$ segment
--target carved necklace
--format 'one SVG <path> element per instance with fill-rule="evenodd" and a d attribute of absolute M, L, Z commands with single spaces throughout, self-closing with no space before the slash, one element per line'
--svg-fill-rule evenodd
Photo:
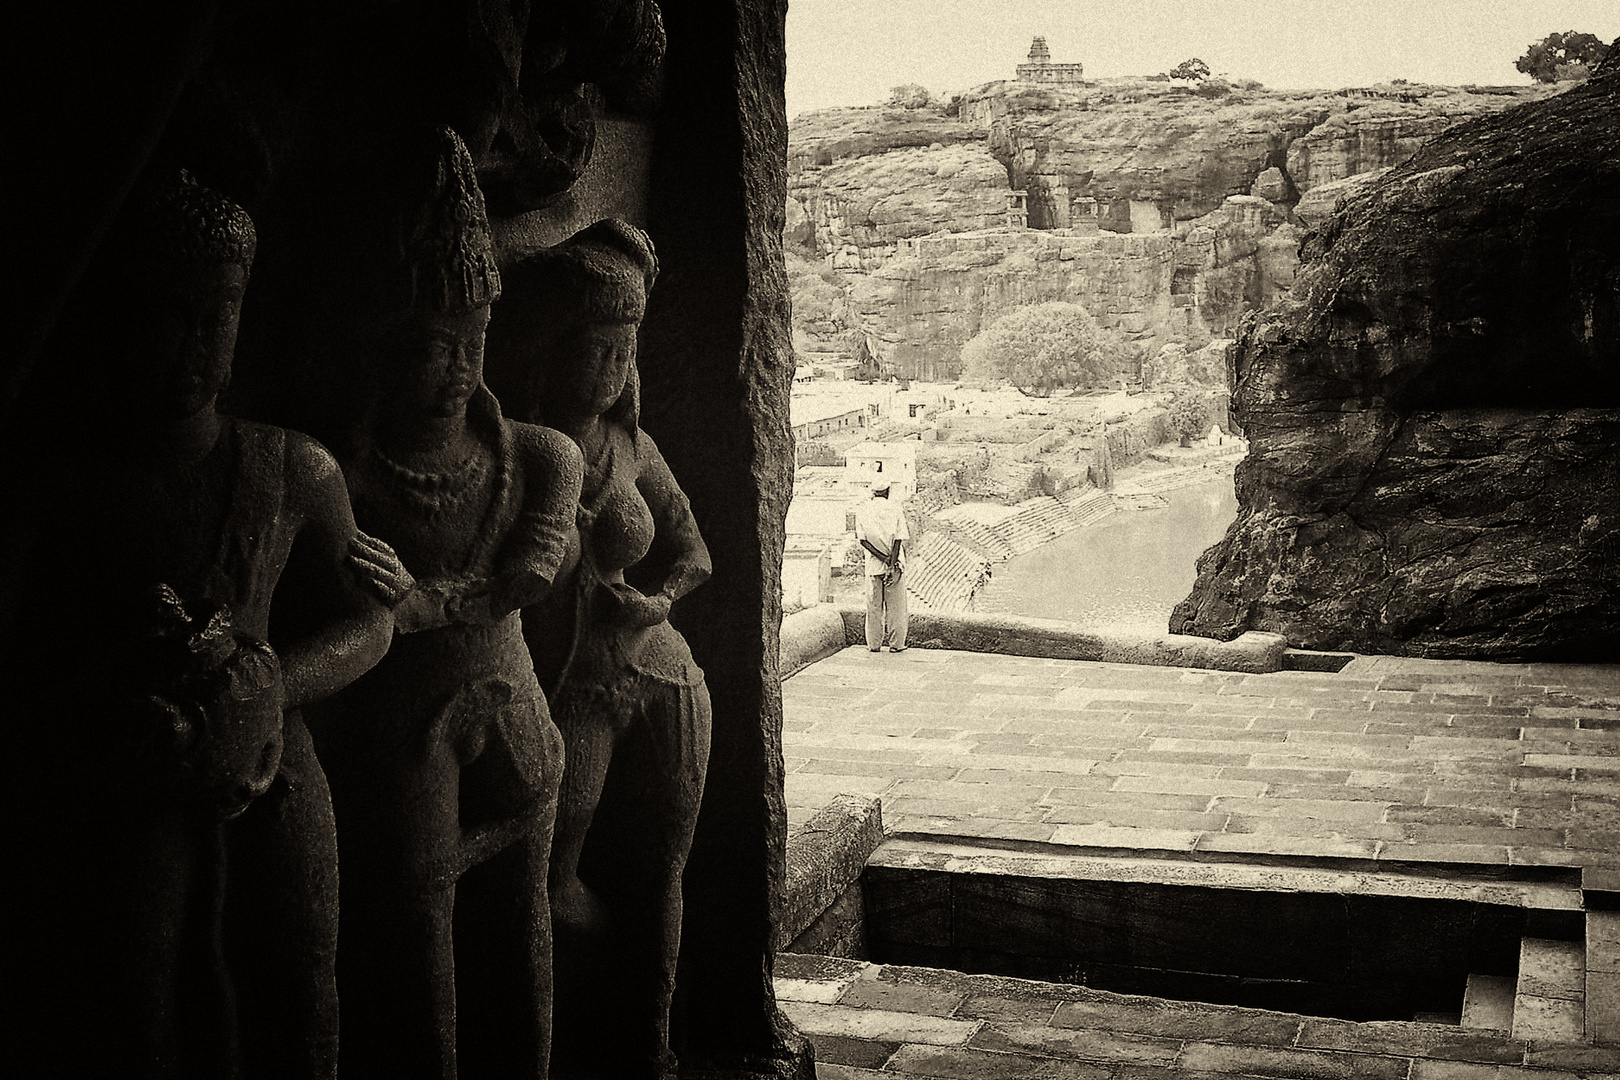
<path fill-rule="evenodd" d="M 474 443 L 465 459 L 442 470 L 434 471 L 416 470 L 390 459 L 374 441 L 370 448 L 370 456 L 381 467 L 376 472 L 387 487 L 413 508 L 431 517 L 447 512 L 481 489 L 492 465 L 479 446 Z"/>

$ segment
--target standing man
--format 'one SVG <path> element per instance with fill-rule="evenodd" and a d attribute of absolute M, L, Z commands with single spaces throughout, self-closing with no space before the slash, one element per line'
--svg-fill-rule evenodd
<path fill-rule="evenodd" d="M 910 538 L 901 506 L 890 500 L 890 482 L 879 478 L 871 487 L 871 498 L 857 510 L 855 525 L 857 539 L 865 550 L 866 573 L 869 579 L 866 622 L 866 641 L 870 651 L 878 652 L 883 644 L 888 644 L 892 654 L 906 649 L 907 623 L 908 619 L 906 593 L 902 578 L 904 560 L 902 543 Z"/>

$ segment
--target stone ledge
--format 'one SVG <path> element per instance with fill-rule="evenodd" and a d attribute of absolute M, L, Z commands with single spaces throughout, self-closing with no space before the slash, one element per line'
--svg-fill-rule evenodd
<path fill-rule="evenodd" d="M 793 943 L 857 883 L 870 855 L 884 840 L 880 800 L 852 794 L 840 794 L 791 837 L 787 846 L 787 883 L 783 907 L 777 922 L 779 947 L 784 948 Z"/>
<path fill-rule="evenodd" d="M 838 608 L 826 604 L 818 604 L 783 617 L 780 633 L 780 677 L 785 679 L 814 663 L 841 650 L 848 644 L 846 626 Z"/>
<path fill-rule="evenodd" d="M 921 612 L 911 615 L 908 640 L 914 647 L 1044 658 L 1175 667 L 1188 667 L 1249 673 L 1268 673 L 1284 670 L 1287 644 L 1283 636 L 1251 630 L 1230 641 L 1186 635 L 1145 635 L 1122 631 L 1089 629 L 1077 623 L 1012 616 Z M 840 607 L 846 645 L 864 642 L 864 609 Z M 784 674 L 790 670 L 787 658 L 787 620 L 784 620 Z M 830 627 L 824 616 L 817 616 L 816 628 Z M 818 608 L 791 616 L 796 619 Z"/>
<path fill-rule="evenodd" d="M 1152 1076 L 1341 1078 L 1345 1080 L 1564 1080 L 1615 1076 L 1620 1057 L 1614 1050 L 1578 1044 L 1535 1043 L 1452 1025 L 1413 1021 L 1352 1022 L 1262 1009 L 1156 998 L 1000 976 L 779 954 L 776 961 L 778 997 L 816 1045 L 820 1078 L 1016 1077 L 1125 1077 Z M 855 1004 L 875 996 L 883 1002 L 881 1009 Z"/>

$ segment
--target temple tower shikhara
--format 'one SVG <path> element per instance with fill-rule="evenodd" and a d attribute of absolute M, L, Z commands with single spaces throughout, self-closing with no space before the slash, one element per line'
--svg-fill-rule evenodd
<path fill-rule="evenodd" d="M 1044 36 L 1036 35 L 1033 40 L 1026 62 L 1016 66 L 1016 80 L 1054 84 L 1080 84 L 1083 80 L 1083 65 L 1079 63 L 1053 63 L 1048 45 Z"/>

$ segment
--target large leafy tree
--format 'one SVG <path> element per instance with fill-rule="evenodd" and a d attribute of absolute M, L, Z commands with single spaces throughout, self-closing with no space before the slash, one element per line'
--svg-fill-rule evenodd
<path fill-rule="evenodd" d="M 1563 79 L 1580 78 L 1596 67 L 1606 54 L 1609 46 L 1594 34 L 1572 31 L 1553 33 L 1529 46 L 1525 54 L 1516 61 L 1515 66 L 1519 71 L 1530 75 L 1540 82 L 1551 83 Z"/>
<path fill-rule="evenodd" d="M 1116 341 L 1098 328 L 1089 314 L 1079 304 L 1051 302 L 1016 308 L 998 318 L 963 346 L 961 354 L 967 377 L 1004 380 L 1028 394 L 1045 397 L 1055 391 L 1093 384 L 1113 376 L 1121 359 Z"/>
<path fill-rule="evenodd" d="M 1178 65 L 1168 73 L 1171 78 L 1178 79 L 1200 80 L 1209 77 L 1211 72 L 1208 64 L 1198 58 L 1191 58 Z"/>

